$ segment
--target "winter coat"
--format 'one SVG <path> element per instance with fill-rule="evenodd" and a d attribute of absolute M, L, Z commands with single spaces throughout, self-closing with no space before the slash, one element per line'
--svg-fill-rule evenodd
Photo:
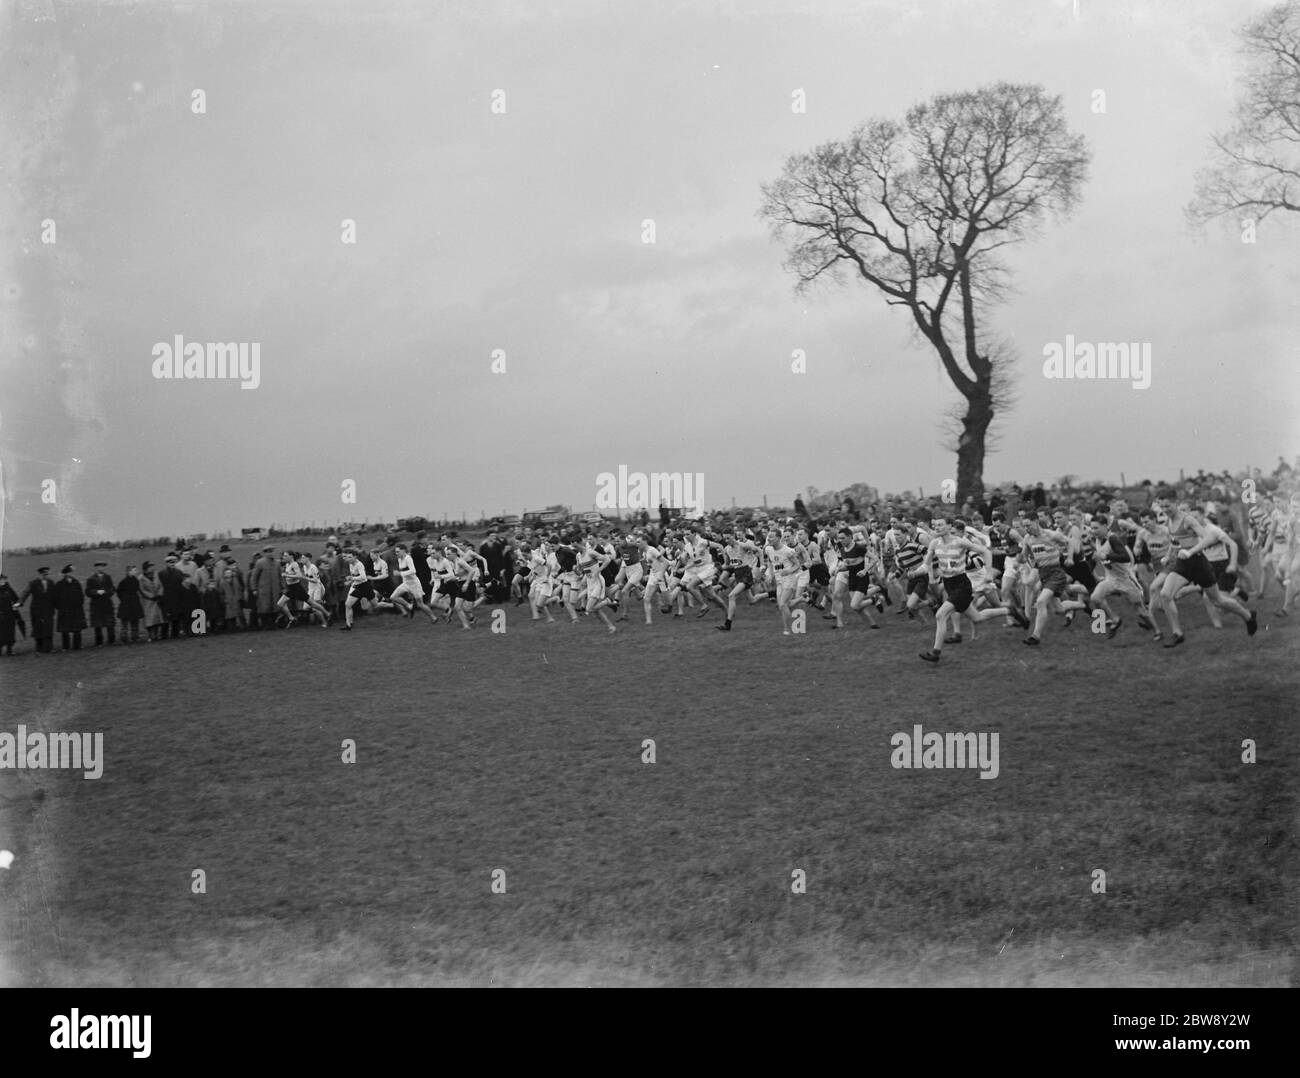
<path fill-rule="evenodd" d="M 70 575 L 60 579 L 54 586 L 54 602 L 57 615 L 57 631 L 61 633 L 83 631 L 87 626 L 85 611 L 85 596 L 82 584 Z"/>
<path fill-rule="evenodd" d="M 113 627 L 114 622 L 114 607 L 113 598 L 115 591 L 113 581 L 107 573 L 97 572 L 88 578 L 85 587 L 85 591 L 90 607 L 90 627 L 95 628 Z"/>
<path fill-rule="evenodd" d="M 276 607 L 276 603 L 282 593 L 279 563 L 272 555 L 266 554 L 257 559 L 249 577 L 249 593 L 258 614 L 264 615 L 273 613 Z"/>
<path fill-rule="evenodd" d="M 218 587 L 222 600 L 225 619 L 236 619 L 241 615 L 244 590 L 238 577 L 227 578 L 223 577 L 219 583 Z"/>
<path fill-rule="evenodd" d="M 241 597 L 247 593 L 247 585 L 245 573 L 233 557 L 219 560 L 215 577 L 219 587 L 224 578 L 224 569 L 229 568 L 234 571 L 236 581 Z"/>
<path fill-rule="evenodd" d="M 327 602 L 332 606 L 343 602 L 347 595 L 349 571 L 346 561 L 340 553 L 333 557 L 326 559 L 326 565 L 321 568 L 322 577 L 326 583 L 326 590 Z"/>
<path fill-rule="evenodd" d="M 164 620 L 161 602 L 162 591 L 161 586 L 156 579 L 143 573 L 139 579 L 139 592 L 141 605 L 143 609 L 143 620 L 145 628 L 150 628 L 163 624 Z"/>
<path fill-rule="evenodd" d="M 50 638 L 54 635 L 55 601 L 54 582 L 46 578 L 38 577 L 30 582 L 19 601 L 24 603 L 30 596 L 31 604 L 30 609 L 31 631 L 33 638 L 38 639 Z"/>
<path fill-rule="evenodd" d="M 7 583 L 0 586 L 0 647 L 11 646 L 15 643 L 15 632 L 17 623 L 21 612 L 15 609 L 20 603 L 19 594 Z"/>
<path fill-rule="evenodd" d="M 168 622 L 184 620 L 189 617 L 192 609 L 191 597 L 194 593 L 187 586 L 187 577 L 181 570 L 167 566 L 158 572 L 157 577 L 161 590 L 163 619 Z"/>
<path fill-rule="evenodd" d="M 224 599 L 218 583 L 214 581 L 201 592 L 201 603 L 207 623 L 209 632 L 213 626 L 223 621 L 226 616 Z"/>
<path fill-rule="evenodd" d="M 124 623 L 138 622 L 144 618 L 144 610 L 141 598 L 141 578 L 128 575 L 121 580 L 115 589 L 119 600 L 118 611 L 118 619 Z"/>

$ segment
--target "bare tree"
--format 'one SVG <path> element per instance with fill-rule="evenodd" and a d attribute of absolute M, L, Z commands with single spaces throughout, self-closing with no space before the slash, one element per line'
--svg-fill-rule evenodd
<path fill-rule="evenodd" d="M 1245 26 L 1240 35 L 1249 67 L 1235 111 L 1234 124 L 1228 132 L 1213 136 L 1214 162 L 1197 174 L 1195 196 L 1186 213 L 1197 225 L 1226 214 L 1243 214 L 1251 220 L 1261 220 L 1277 210 L 1300 212 L 1300 2 L 1292 0 L 1271 9 Z"/>
<path fill-rule="evenodd" d="M 1037 86 L 1001 83 L 971 92 L 938 96 L 909 110 L 902 123 L 878 118 L 859 126 L 847 140 L 830 142 L 788 160 L 778 181 L 763 186 L 760 213 L 777 238 L 788 242 L 786 268 L 796 273 L 800 292 L 824 277 L 857 276 L 879 290 L 887 304 L 907 308 L 919 333 L 933 348 L 965 404 L 957 439 L 957 502 L 982 491 L 987 432 L 1006 389 L 1009 355 L 985 330 L 989 310 L 1006 294 L 1009 278 L 999 250 L 1032 235 L 1047 215 L 1063 216 L 1076 206 L 1090 159 L 1084 138 L 1067 131 L 1061 100 Z"/>

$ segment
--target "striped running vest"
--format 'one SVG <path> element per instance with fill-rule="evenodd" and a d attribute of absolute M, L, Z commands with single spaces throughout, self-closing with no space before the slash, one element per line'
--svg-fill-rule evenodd
<path fill-rule="evenodd" d="M 1061 553 L 1057 543 L 1045 535 L 1033 536 L 1026 536 L 1026 544 L 1035 566 L 1039 568 L 1045 568 L 1060 565 Z"/>
<path fill-rule="evenodd" d="M 916 540 L 910 540 L 897 549 L 895 559 L 900 570 L 905 574 L 910 576 L 919 568 L 924 558 L 925 550 Z"/>

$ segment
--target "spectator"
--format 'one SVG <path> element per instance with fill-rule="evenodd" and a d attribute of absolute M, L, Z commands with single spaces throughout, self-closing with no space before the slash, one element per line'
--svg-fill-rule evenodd
<path fill-rule="evenodd" d="M 49 567 L 40 567 L 36 578 L 29 583 L 21 598 L 20 603 L 30 597 L 31 601 L 30 613 L 32 625 L 32 635 L 35 642 L 37 654 L 52 654 L 55 619 L 54 584 L 48 579 Z"/>
<path fill-rule="evenodd" d="M 241 585 L 234 565 L 228 565 L 223 570 L 216 590 L 220 598 L 224 628 L 229 631 L 241 626 L 243 621 L 243 603 L 244 589 Z"/>
<path fill-rule="evenodd" d="M 74 576 L 74 566 L 68 565 L 62 569 L 62 577 L 54 586 L 54 603 L 58 618 L 57 628 L 61 636 L 63 651 L 80 650 L 82 642 L 82 634 L 87 626 L 85 612 L 85 596 L 83 586 Z"/>
<path fill-rule="evenodd" d="M 505 543 L 499 535 L 498 530 L 494 527 L 488 531 L 485 541 L 480 546 L 478 552 L 487 564 L 487 579 L 484 583 L 485 589 L 493 598 L 501 596 L 501 578 L 505 560 Z"/>
<path fill-rule="evenodd" d="M 106 573 L 107 562 L 98 561 L 94 563 L 95 571 L 87 580 L 85 590 L 90 605 L 90 627 L 94 633 L 95 647 L 101 646 L 104 642 L 106 633 L 108 645 L 116 644 L 114 600 L 115 587 L 111 577 Z"/>
<path fill-rule="evenodd" d="M 5 574 L 0 573 L 0 654 L 12 656 L 18 622 L 20 617 L 20 599 L 15 590 L 11 587 Z"/>
<path fill-rule="evenodd" d="M 251 622 L 254 628 L 270 628 L 274 624 L 275 606 L 281 592 L 280 569 L 274 556 L 274 545 L 268 545 L 262 549 L 260 556 L 256 559 L 248 577 Z"/>
<path fill-rule="evenodd" d="M 410 553 L 413 561 L 417 578 L 426 597 L 433 594 L 431 586 L 431 573 L 428 563 L 429 550 L 426 541 L 426 531 L 419 531 L 410 549 Z M 336 586 L 327 596 L 327 604 L 334 612 L 336 604 L 343 600 L 338 596 L 338 590 Z M 333 571 L 333 555 L 331 551 L 331 575 Z M 342 572 L 346 575 L 346 566 Z"/>
<path fill-rule="evenodd" d="M 139 642 L 140 636 L 140 624 L 144 614 L 141 596 L 141 585 L 139 572 L 135 566 L 127 566 L 125 575 L 116 588 L 118 603 L 117 615 L 122 627 L 121 641 L 125 644 Z"/>
<path fill-rule="evenodd" d="M 148 641 L 153 642 L 157 641 L 164 625 L 163 610 L 161 602 L 162 592 L 161 586 L 155 577 L 153 562 L 145 561 L 141 567 L 140 586 L 140 599 L 143 612 L 143 621 Z"/>
<path fill-rule="evenodd" d="M 205 556 L 199 564 L 199 571 L 196 577 L 196 584 L 199 595 L 199 600 L 208 632 L 223 629 L 225 624 L 225 612 L 224 599 L 219 585 L 222 570 L 215 557 Z"/>
<path fill-rule="evenodd" d="M 235 576 L 240 588 L 241 593 L 246 599 L 247 593 L 247 578 L 245 572 L 238 562 L 233 553 L 227 553 L 225 557 L 225 563 L 224 567 L 228 567 L 234 570 Z M 240 622 L 241 626 L 247 625 L 245 617 L 241 613 Z M 246 611 L 246 604 L 241 603 L 241 604 Z"/>
<path fill-rule="evenodd" d="M 185 573 L 179 567 L 180 556 L 173 552 L 166 555 L 164 568 L 158 572 L 158 581 L 161 591 L 163 625 L 160 634 L 161 639 L 180 639 L 184 633 L 183 627 L 191 611 L 191 601 Z"/>
<path fill-rule="evenodd" d="M 202 598 L 200 586 L 200 567 L 195 558 L 195 551 L 191 548 L 182 549 L 177 567 L 184 576 L 183 587 L 186 607 L 184 615 L 184 619 L 191 628 L 194 624 L 194 614 L 202 608 Z M 186 628 L 187 634 L 191 629 Z"/>

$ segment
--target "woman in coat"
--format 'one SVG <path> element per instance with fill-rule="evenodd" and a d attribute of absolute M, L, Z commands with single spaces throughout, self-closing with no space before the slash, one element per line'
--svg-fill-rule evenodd
<path fill-rule="evenodd" d="M 122 625 L 122 641 L 134 643 L 140 640 L 140 624 L 144 617 L 144 612 L 141 595 L 142 590 L 139 572 L 135 566 L 128 566 L 125 575 L 116 588 L 118 600 L 118 617 Z"/>
<path fill-rule="evenodd" d="M 82 642 L 82 634 L 87 626 L 85 611 L 85 596 L 82 584 L 74 577 L 74 566 L 68 565 L 62 569 L 62 577 L 54 586 L 55 609 L 57 616 L 57 630 L 61 635 L 63 651 L 80 650 Z"/>

